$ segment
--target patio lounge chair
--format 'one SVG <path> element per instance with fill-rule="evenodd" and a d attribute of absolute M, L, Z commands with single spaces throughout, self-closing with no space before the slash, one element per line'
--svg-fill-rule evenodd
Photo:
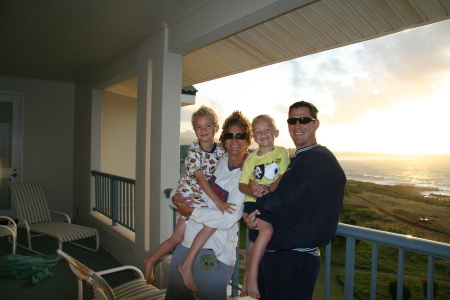
<path fill-rule="evenodd" d="M 133 266 L 124 266 L 97 272 L 95 272 L 62 251 L 58 249 L 57 251 L 58 255 L 68 263 L 72 271 L 78 279 L 78 299 L 83 300 L 83 279 L 93 290 L 95 299 L 100 300 L 126 299 L 131 300 L 145 299 L 156 300 L 161 300 L 165 298 L 165 290 L 160 290 L 152 285 L 146 284 L 143 274 L 139 269 Z M 112 289 L 102 276 L 103 275 L 111 274 L 125 270 L 131 270 L 135 272 L 138 278 L 122 284 Z"/>
<path fill-rule="evenodd" d="M 12 253 L 15 254 L 16 252 L 16 242 L 17 230 L 17 226 L 13 219 L 10 218 L 5 216 L 0 216 L 0 220 L 7 220 L 9 224 L 5 225 L 0 224 L 0 237 L 9 236 L 12 244 Z"/>
<path fill-rule="evenodd" d="M 93 228 L 72 224 L 69 216 L 66 214 L 49 210 L 40 181 L 27 181 L 23 182 L 8 182 L 15 202 L 17 212 L 18 226 L 27 229 L 28 247 L 21 246 L 40 255 L 40 253 L 32 249 L 31 237 L 35 237 L 43 235 L 56 238 L 59 245 L 59 249 L 62 249 L 62 243 L 68 242 L 88 250 L 96 252 L 99 247 L 99 235 L 97 230 Z M 91 248 L 72 242 L 91 237 L 96 237 L 96 248 Z M 66 222 L 51 219 L 51 213 L 59 214 L 66 218 Z M 31 232 L 39 233 L 31 236 Z"/>

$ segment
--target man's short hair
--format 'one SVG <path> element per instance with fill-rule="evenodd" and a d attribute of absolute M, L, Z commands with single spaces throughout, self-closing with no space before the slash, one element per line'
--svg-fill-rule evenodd
<path fill-rule="evenodd" d="M 317 119 L 318 111 L 318 109 L 311 103 L 304 101 L 300 101 L 296 102 L 289 107 L 289 113 L 290 113 L 292 109 L 296 108 L 305 107 L 309 108 L 310 112 L 312 118 Z"/>

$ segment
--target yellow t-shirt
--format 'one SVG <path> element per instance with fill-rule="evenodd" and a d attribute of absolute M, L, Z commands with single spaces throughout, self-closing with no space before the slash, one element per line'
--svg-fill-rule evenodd
<path fill-rule="evenodd" d="M 253 179 L 253 171 L 255 174 L 255 179 L 258 184 L 269 185 L 275 181 L 279 175 L 284 174 L 290 162 L 290 161 L 287 149 L 283 147 L 275 146 L 272 151 L 262 155 L 261 156 L 257 155 L 258 149 L 254 151 L 245 159 L 239 183 L 248 184 L 251 179 Z M 246 195 L 245 202 L 254 202 L 257 200 Z"/>

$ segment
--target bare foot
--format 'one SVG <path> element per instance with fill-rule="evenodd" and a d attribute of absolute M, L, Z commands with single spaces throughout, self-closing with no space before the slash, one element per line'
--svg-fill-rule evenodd
<path fill-rule="evenodd" d="M 241 291 L 239 296 L 242 297 L 244 297 L 248 296 L 247 285 L 247 272 L 244 272 L 243 282 Z"/>
<path fill-rule="evenodd" d="M 182 276 L 183 282 L 188 289 L 194 292 L 196 292 L 198 291 L 195 284 L 191 267 L 185 267 L 183 263 L 178 266 L 178 270 L 181 276 Z"/>
<path fill-rule="evenodd" d="M 246 283 L 247 287 L 247 295 L 251 297 L 252 298 L 257 298 L 257 299 L 261 297 L 259 291 L 257 281 L 257 277 L 250 274 L 248 274 Z"/>
<path fill-rule="evenodd" d="M 144 261 L 144 263 L 146 267 L 145 277 L 147 285 L 148 284 L 153 284 L 155 280 L 155 278 L 153 272 L 154 262 L 153 262 L 149 259 L 150 257 L 149 255 Z"/>

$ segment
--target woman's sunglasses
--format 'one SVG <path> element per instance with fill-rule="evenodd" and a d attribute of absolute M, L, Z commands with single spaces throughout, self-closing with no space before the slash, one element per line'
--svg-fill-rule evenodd
<path fill-rule="evenodd" d="M 299 124 L 307 124 L 311 122 L 317 120 L 309 117 L 301 117 L 299 118 L 289 118 L 287 119 L 287 123 L 291 125 L 295 125 L 297 122 L 297 121 L 301 123 Z"/>
<path fill-rule="evenodd" d="M 241 133 L 229 133 L 231 132 L 224 134 L 224 138 L 228 140 L 229 139 L 233 139 L 233 137 L 236 137 L 236 139 L 243 140 L 245 140 L 247 138 L 245 134 Z"/>

